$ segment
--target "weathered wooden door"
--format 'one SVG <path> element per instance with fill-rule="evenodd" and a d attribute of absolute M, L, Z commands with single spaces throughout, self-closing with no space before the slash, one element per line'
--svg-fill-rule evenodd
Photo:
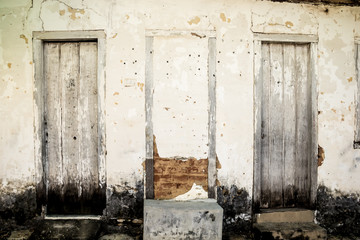
<path fill-rule="evenodd" d="M 44 42 L 44 49 L 45 106 L 45 139 L 47 179 L 47 214 L 101 214 L 105 206 L 105 188 L 99 185 L 98 152 L 98 105 L 97 72 L 97 42 Z"/>
<path fill-rule="evenodd" d="M 312 92 L 310 56 L 310 44 L 280 43 L 262 42 L 261 47 L 260 89 L 262 93 L 258 96 L 261 102 L 260 112 L 261 132 L 256 140 L 260 161 L 260 177 L 256 184 L 260 184 L 260 208 L 293 207 L 306 207 L 310 205 L 311 184 L 310 167 L 313 160 L 312 148 Z"/>

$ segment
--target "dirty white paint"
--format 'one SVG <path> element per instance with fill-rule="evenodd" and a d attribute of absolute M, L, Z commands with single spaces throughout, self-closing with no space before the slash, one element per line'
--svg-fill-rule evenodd
<path fill-rule="evenodd" d="M 360 8 L 271 2 L 250 0 L 242 1 L 189 0 L 177 1 L 153 0 L 128 1 L 62 0 L 2 0 L 0 4 L 0 181 L 1 189 L 16 189 L 35 184 L 34 147 L 40 143 L 35 140 L 33 119 L 38 107 L 34 105 L 34 79 L 32 45 L 32 31 L 79 30 L 90 30 L 103 29 L 106 34 L 106 173 L 108 186 L 127 184 L 131 187 L 143 179 L 143 164 L 145 156 L 145 29 L 180 30 L 216 30 L 216 89 L 217 97 L 216 152 L 222 168 L 218 170 L 219 184 L 226 186 L 236 185 L 244 188 L 251 194 L 253 186 L 254 107 L 253 33 L 311 34 L 318 36 L 318 142 L 325 152 L 325 160 L 318 170 L 318 183 L 345 192 L 360 192 L 360 149 L 353 149 L 357 87 L 355 69 L 355 38 L 360 36 Z M 189 152 L 188 156 L 193 155 L 201 156 L 206 150 L 206 125 L 196 123 L 189 125 L 189 130 L 195 129 L 201 151 Z M 182 155 L 187 153 L 185 145 L 174 140 L 164 148 L 159 148 L 160 155 Z M 179 46 L 172 49 L 173 53 L 186 51 L 190 42 L 179 40 Z M 182 95 L 195 90 L 181 81 L 175 84 L 182 91 Z M 169 111 L 158 108 L 166 115 L 173 108 L 180 108 L 171 92 L 166 92 L 172 99 Z M 176 70 L 181 80 L 191 81 L 189 72 Z M 183 136 L 184 142 L 193 141 L 191 136 Z M 158 135 L 160 141 L 166 141 L 165 133 Z M 167 55 L 159 55 L 161 61 L 166 61 Z M 155 129 L 161 129 L 161 116 Z M 201 45 L 198 50 L 205 51 L 205 45 Z M 189 115 L 198 110 L 190 108 Z M 198 108 L 203 113 L 208 109 Z M 168 97 L 164 94 L 162 101 Z"/>
<path fill-rule="evenodd" d="M 170 157 L 179 156 L 184 157 L 207 158 L 208 154 L 208 90 L 208 62 L 208 39 L 194 36 L 181 36 L 177 37 L 154 37 L 154 50 L 153 69 L 154 73 L 153 92 L 153 133 L 156 137 L 156 141 L 158 152 L 160 157 Z"/>

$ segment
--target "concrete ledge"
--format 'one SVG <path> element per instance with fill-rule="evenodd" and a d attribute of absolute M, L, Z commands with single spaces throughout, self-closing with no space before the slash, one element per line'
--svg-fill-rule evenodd
<path fill-rule="evenodd" d="M 326 230 L 322 228 L 314 223 L 260 223 L 254 224 L 255 239 L 258 240 L 276 240 L 274 239 L 283 240 L 281 239 L 288 240 L 297 240 L 301 239 L 314 240 L 327 240 L 327 235 Z"/>
<path fill-rule="evenodd" d="M 275 209 L 269 210 L 264 210 L 260 213 L 255 214 L 255 217 L 256 223 L 279 222 L 313 222 L 314 220 L 314 212 L 310 210 L 304 209 L 299 209 L 293 208 L 295 209 L 283 209 L 273 210 Z"/>
<path fill-rule="evenodd" d="M 144 200 L 144 239 L 212 239 L 210 240 L 222 239 L 223 209 L 214 201 L 216 200 L 178 202 L 174 201 Z"/>

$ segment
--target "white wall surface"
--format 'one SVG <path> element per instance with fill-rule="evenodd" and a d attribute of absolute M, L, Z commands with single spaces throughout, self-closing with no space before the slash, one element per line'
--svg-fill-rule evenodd
<path fill-rule="evenodd" d="M 276 3 L 264 1 L 177 0 L 173 1 L 157 0 L 114 1 L 80 0 L 0 0 L 0 186 L 10 191 L 34 184 L 35 174 L 34 146 L 39 143 L 34 141 L 34 95 L 32 31 L 79 30 L 90 30 L 103 29 L 106 34 L 106 114 L 107 184 L 121 187 L 126 181 L 130 187 L 143 178 L 143 162 L 145 158 L 145 29 L 184 30 L 216 30 L 217 47 L 217 131 L 216 152 L 222 168 L 218 170 L 218 179 L 221 185 L 230 186 L 234 184 L 252 193 L 253 177 L 253 103 L 253 32 L 297 34 L 313 34 L 318 36 L 318 105 L 319 117 L 318 128 L 319 144 L 325 150 L 325 161 L 318 169 L 318 183 L 345 192 L 360 192 L 360 150 L 353 150 L 355 123 L 355 97 L 357 93 L 355 66 L 355 37 L 360 37 L 360 7 L 342 7 L 305 4 Z M 187 48 L 185 40 L 182 47 Z M 158 149 L 165 152 L 169 149 Z"/>

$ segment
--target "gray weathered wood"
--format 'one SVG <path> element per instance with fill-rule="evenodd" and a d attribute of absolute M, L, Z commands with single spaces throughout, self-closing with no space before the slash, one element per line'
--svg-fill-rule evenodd
<path fill-rule="evenodd" d="M 100 30 L 95 30 L 91 31 L 40 31 L 34 31 L 33 34 L 34 39 L 40 40 L 53 41 L 57 41 L 61 40 L 61 41 L 82 40 L 90 40 L 105 39 L 105 35 L 104 31 Z"/>
<path fill-rule="evenodd" d="M 306 204 L 309 199 L 310 186 L 308 181 L 310 176 L 308 176 L 309 171 L 308 171 L 311 149 L 311 136 L 310 131 L 311 111 L 311 107 L 310 103 L 311 99 L 310 85 L 308 73 L 309 73 L 309 45 L 299 44 L 295 46 L 295 65 L 297 84 L 297 90 L 296 94 L 297 100 L 296 114 L 297 118 L 296 127 L 297 125 L 296 140 L 296 167 L 297 171 L 295 171 L 295 186 L 297 189 L 297 202 L 300 204 Z"/>
<path fill-rule="evenodd" d="M 145 83 L 145 100 L 146 122 L 146 126 L 145 130 L 146 138 L 146 162 L 145 183 L 146 189 L 145 194 L 147 199 L 154 199 L 154 171 L 153 167 L 154 163 L 153 154 L 153 144 L 154 146 L 153 137 L 152 110 L 153 102 L 153 37 L 146 37 L 146 50 Z"/>
<path fill-rule="evenodd" d="M 217 177 L 216 162 L 216 38 L 212 37 L 208 41 L 209 52 L 208 61 L 208 76 L 209 108 L 209 143 L 208 164 L 208 198 L 216 198 L 216 181 Z"/>
<path fill-rule="evenodd" d="M 318 184 L 317 186 L 318 152 L 318 97 L 317 74 L 317 65 L 318 65 L 317 61 L 318 57 L 317 50 L 317 43 L 311 43 L 310 46 L 310 67 L 309 65 L 310 70 L 309 72 L 311 80 L 311 116 L 312 114 L 311 123 L 311 151 L 309 171 L 310 179 L 310 207 L 315 209 L 315 205 L 317 194 L 317 190 Z"/>
<path fill-rule="evenodd" d="M 49 185 L 52 186 L 62 186 L 63 184 L 62 152 L 61 143 L 62 143 L 61 134 L 62 130 L 61 113 L 62 90 L 61 81 L 58 80 L 61 70 L 60 65 L 60 43 L 46 43 L 44 46 L 44 55 L 45 59 L 44 64 L 45 86 L 47 90 L 45 95 L 46 105 L 45 109 L 47 118 L 45 134 L 47 143 L 47 154 L 46 154 L 48 161 L 48 169 L 47 169 Z"/>
<path fill-rule="evenodd" d="M 292 44 L 283 44 L 284 70 L 284 136 L 283 140 L 284 152 L 284 164 L 283 168 L 284 174 L 284 206 L 289 207 L 293 207 L 294 205 L 295 190 L 294 186 L 295 182 L 294 175 L 296 170 L 295 167 L 295 161 L 296 157 L 295 152 L 295 148 L 296 116 L 295 112 L 296 106 L 296 93 L 295 89 L 296 84 L 294 64 L 295 50 L 295 46 Z"/>
<path fill-rule="evenodd" d="M 101 30 L 97 31 L 68 31 L 46 32 L 33 32 L 33 41 L 35 77 L 34 97 L 35 101 L 34 107 L 35 115 L 35 137 L 38 141 L 35 141 L 35 147 L 37 194 L 39 209 L 45 203 L 44 196 L 48 194 L 48 186 L 49 174 L 48 172 L 50 167 L 47 156 L 46 128 L 48 117 L 45 110 L 45 105 L 47 97 L 45 73 L 43 66 L 45 65 L 46 57 L 43 52 L 44 47 L 47 43 L 52 42 L 62 44 L 66 41 L 71 41 L 92 40 L 97 40 L 98 50 L 98 60 L 96 68 L 98 69 L 97 77 L 98 93 L 98 146 L 98 164 L 99 186 L 97 199 L 93 199 L 99 207 L 95 212 L 100 213 L 105 205 L 106 173 L 105 164 L 105 157 L 106 153 L 105 144 L 105 73 L 105 33 Z"/>
<path fill-rule="evenodd" d="M 262 59 L 262 80 L 261 78 L 262 85 L 262 89 L 261 100 L 261 120 L 260 118 L 261 124 L 260 146 L 261 152 L 260 156 L 261 162 L 261 176 L 260 180 L 261 190 L 261 207 L 270 207 L 271 192 L 270 177 L 270 164 L 269 145 L 270 133 L 269 122 L 270 114 L 268 104 L 270 100 L 270 78 L 271 74 L 270 59 L 270 49 L 269 44 L 263 44 L 261 53 Z"/>
<path fill-rule="evenodd" d="M 315 52 L 314 45 L 301 43 L 273 43 L 254 41 L 261 43 L 261 59 L 256 54 L 255 63 L 255 118 L 255 138 L 254 189 L 254 200 L 257 206 L 264 208 L 271 207 L 291 207 L 295 206 L 308 207 L 314 202 L 314 175 L 316 176 L 315 153 L 314 144 L 317 148 L 316 109 L 316 69 L 311 67 L 314 63 L 313 56 Z M 260 47 L 258 43 L 255 53 L 259 52 Z"/>
<path fill-rule="evenodd" d="M 262 139 L 261 135 L 262 131 L 261 125 L 262 121 L 261 122 L 262 116 L 262 95 L 263 97 L 262 89 L 263 91 L 262 82 L 263 75 L 262 54 L 262 46 L 261 41 L 255 40 L 254 43 L 254 64 L 253 68 L 254 74 L 254 133 L 255 131 L 254 138 L 254 166 L 253 164 L 254 172 L 254 177 L 253 196 L 254 202 L 253 200 L 253 205 L 254 209 L 258 209 L 260 207 L 261 185 L 261 145 Z"/>
<path fill-rule="evenodd" d="M 81 196 L 80 187 L 81 175 L 79 175 L 81 165 L 78 158 L 79 152 L 78 115 L 79 105 L 78 107 L 79 89 L 79 43 L 62 43 L 60 46 L 61 55 L 60 62 L 61 66 L 59 80 L 62 84 L 61 113 L 60 119 L 62 128 L 61 133 L 62 156 L 63 180 L 66 188 L 70 187 L 78 191 L 78 196 Z M 67 191 L 67 189 L 62 190 Z"/>
<path fill-rule="evenodd" d="M 272 42 L 291 43 L 309 43 L 318 42 L 318 36 L 309 34 L 305 35 L 301 34 L 282 34 L 254 33 L 254 38 L 257 40 L 264 42 Z"/>
<path fill-rule="evenodd" d="M 276 43 L 270 43 L 270 80 L 264 78 L 264 81 L 270 81 L 269 117 L 269 146 L 270 164 L 269 169 L 271 194 L 270 203 L 270 207 L 275 207 L 283 205 L 282 199 L 283 195 L 283 154 L 283 142 L 284 134 L 283 130 L 284 120 L 283 110 L 284 112 L 283 93 L 283 57 L 282 44 Z"/>
<path fill-rule="evenodd" d="M 34 151 L 35 155 L 35 183 L 37 184 L 36 189 L 37 200 L 38 210 L 40 211 L 42 206 L 46 204 L 47 194 L 47 186 L 46 182 L 48 177 L 47 174 L 47 162 L 42 160 L 46 155 L 46 148 L 43 143 L 46 141 L 45 136 L 45 122 L 46 120 L 44 114 L 45 113 L 44 88 L 45 82 L 43 78 L 44 72 L 43 66 L 44 66 L 43 52 L 44 48 L 41 40 L 33 39 L 33 50 L 34 76 L 34 117 L 35 139 L 34 143 L 35 147 Z"/>
<path fill-rule="evenodd" d="M 106 90 L 105 92 L 106 85 L 105 76 L 106 54 L 106 43 L 105 34 L 101 34 L 101 37 L 97 38 L 98 53 L 97 58 L 97 80 L 98 102 L 98 164 L 99 184 L 103 192 L 106 190 L 106 130 L 106 123 L 105 104 Z"/>
<path fill-rule="evenodd" d="M 359 149 L 360 147 L 360 59 L 360 43 L 356 42 L 355 47 L 355 60 L 356 68 L 357 86 L 356 109 L 355 120 L 356 118 L 355 134 L 354 147 L 355 149 Z"/>
<path fill-rule="evenodd" d="M 80 59 L 80 69 L 78 89 L 79 93 L 78 104 L 78 111 L 79 145 L 79 161 L 81 165 L 80 174 L 81 172 L 81 195 L 87 194 L 91 196 L 91 195 L 97 187 L 99 183 L 98 164 L 98 122 L 97 113 L 98 109 L 97 76 L 97 42 L 81 42 L 79 51 Z"/>

